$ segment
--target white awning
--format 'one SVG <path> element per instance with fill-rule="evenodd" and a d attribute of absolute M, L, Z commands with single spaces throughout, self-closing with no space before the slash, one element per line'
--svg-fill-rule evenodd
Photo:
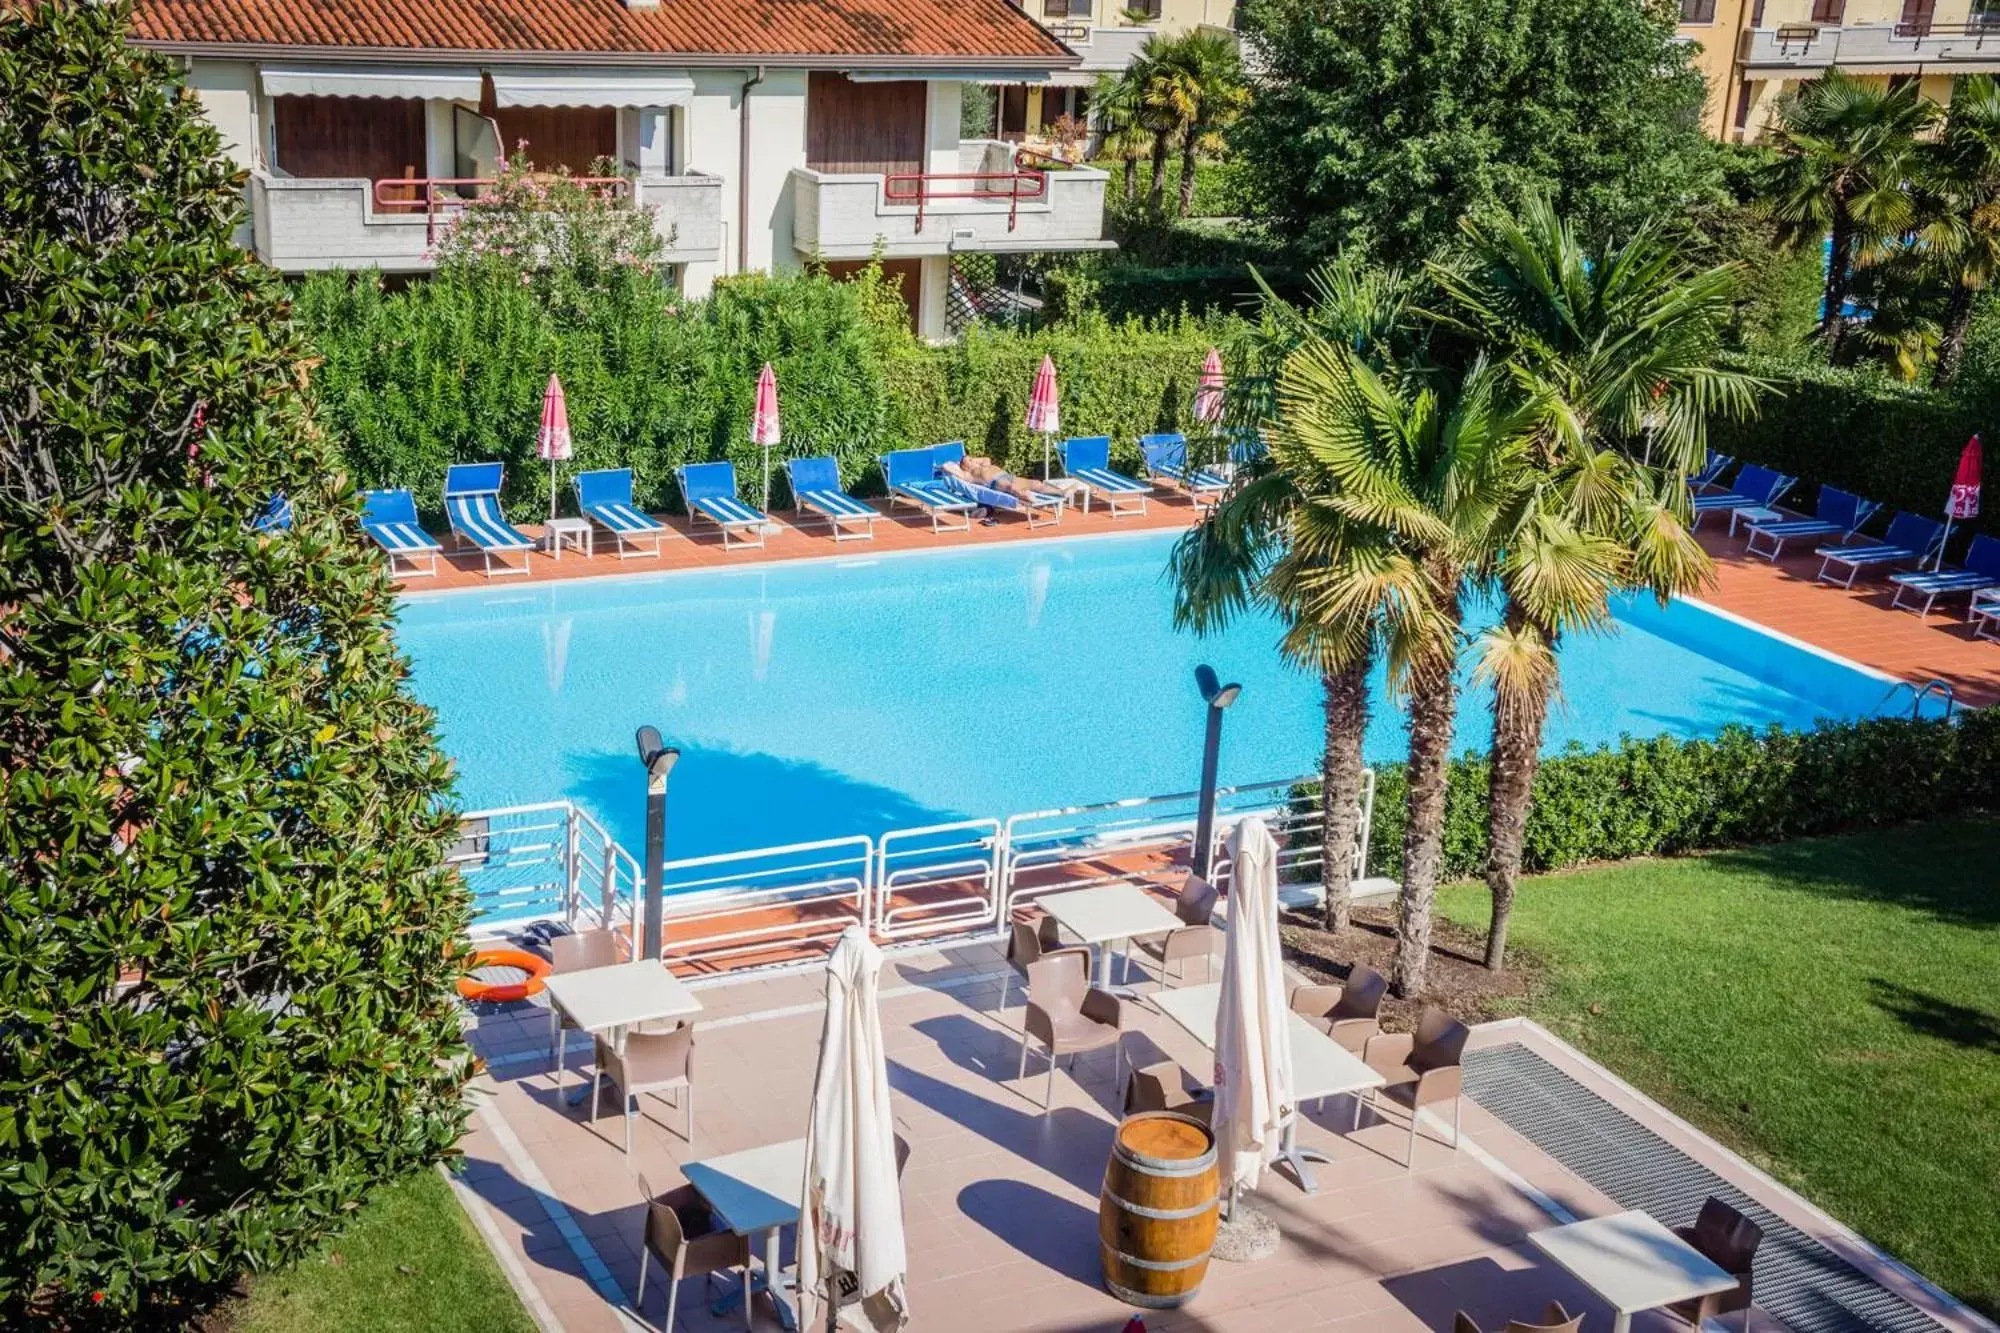
<path fill-rule="evenodd" d="M 354 65 L 313 68 L 289 67 L 264 67 L 259 71 L 263 90 L 268 96 L 297 95 L 461 100 L 477 104 L 481 93 L 481 71 L 477 68 Z"/>
<path fill-rule="evenodd" d="M 497 106 L 555 106 L 644 108 L 688 105 L 694 96 L 694 81 L 683 72 L 643 70 L 623 71 L 547 70 L 494 68 L 491 72 Z"/>

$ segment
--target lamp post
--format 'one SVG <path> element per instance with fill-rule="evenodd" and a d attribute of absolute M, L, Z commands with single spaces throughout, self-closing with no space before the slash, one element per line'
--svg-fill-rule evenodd
<path fill-rule="evenodd" d="M 1208 877 L 1213 832 L 1221 730 L 1223 713 L 1238 700 L 1242 689 L 1238 683 L 1221 684 L 1214 670 L 1206 664 L 1196 667 L 1195 680 L 1206 706 L 1206 723 L 1195 842 L 1191 859 L 1193 873 L 1203 878 Z"/>
<path fill-rule="evenodd" d="M 658 960 L 662 954 L 664 833 L 668 776 L 681 754 L 677 749 L 665 746 L 660 731 L 648 725 L 638 728 L 635 737 L 639 758 L 647 773 L 647 798 L 644 872 L 645 876 L 640 955 L 645 960 Z"/>

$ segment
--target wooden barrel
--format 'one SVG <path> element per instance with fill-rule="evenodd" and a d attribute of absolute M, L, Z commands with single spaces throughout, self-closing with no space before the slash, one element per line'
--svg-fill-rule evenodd
<path fill-rule="evenodd" d="M 1178 1307 L 1196 1295 L 1204 1278 L 1218 1224 L 1218 1165 L 1213 1136 L 1208 1127 L 1189 1117 L 1169 1112 L 1146 1112 L 1126 1118 L 1118 1129 L 1105 1175 L 1100 1204 L 1100 1245 L 1106 1289 L 1130 1305 L 1158 1309 Z"/>

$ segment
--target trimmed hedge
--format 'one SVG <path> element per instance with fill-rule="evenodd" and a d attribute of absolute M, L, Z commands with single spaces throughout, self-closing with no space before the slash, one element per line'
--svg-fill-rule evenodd
<path fill-rule="evenodd" d="M 1992 432 L 1997 422 L 1992 407 L 1977 393 L 1948 394 L 1893 382 L 1880 373 L 1815 366 L 1782 366 L 1753 362 L 1748 368 L 1772 381 L 1777 390 L 1762 400 L 1757 417 L 1743 421 L 1714 420 L 1709 427 L 1709 445 L 1742 461 L 1760 462 L 1801 476 L 1791 502 L 1809 507 L 1820 484 L 1831 483 L 1900 510 L 1940 516 L 1962 447 L 1974 431 Z M 1981 516 L 1964 527 L 2000 535 L 2000 469 L 1987 467 Z"/>
<path fill-rule="evenodd" d="M 1810 732 L 1729 728 L 1713 739 L 1685 741 L 1662 737 L 1552 756 L 1538 768 L 1522 869 L 1536 873 L 1584 863 L 1764 843 L 1972 811 L 2000 811 L 2000 709 L 1961 713 L 1954 721 L 1890 719 L 1824 725 Z M 1470 755 L 1452 765 L 1444 836 L 1447 877 L 1483 874 L 1486 845 L 1487 761 Z M 1371 839 L 1371 873 L 1399 876 L 1406 805 L 1403 767 L 1379 766 Z"/>
<path fill-rule="evenodd" d="M 322 417 L 360 484 L 409 486 L 427 511 L 440 508 L 443 471 L 448 463 L 498 458 L 509 466 L 505 503 L 528 514 L 547 504 L 547 465 L 533 455 L 546 376 L 560 373 L 566 392 L 576 456 L 559 468 L 567 507 L 568 476 L 591 467 L 632 466 L 641 504 L 666 508 L 676 465 L 721 458 L 735 462 L 746 495 L 755 496 L 761 451 L 747 440 L 757 372 L 768 359 L 778 376 L 785 438 L 775 459 L 822 452 L 836 455 L 847 483 L 863 493 L 880 487 L 875 458 L 886 450 L 959 438 L 1021 472 L 1040 467 L 1041 445 L 1024 428 L 1026 398 L 1043 354 L 1053 354 L 1059 367 L 1065 433 L 1112 433 L 1124 462 L 1135 463 L 1138 432 L 1189 428 L 1192 401 L 1206 349 L 1227 342 L 1228 320 L 1085 320 L 1029 333 L 977 329 L 954 346 L 930 347 L 908 332 L 906 308 L 890 284 L 806 275 L 728 280 L 706 301 L 683 302 L 662 291 L 597 302 L 572 321 L 559 318 L 519 286 L 483 279 L 442 277 L 388 293 L 373 275 L 336 273 L 309 278 L 296 293 L 296 310 L 321 357 L 315 376 Z"/>

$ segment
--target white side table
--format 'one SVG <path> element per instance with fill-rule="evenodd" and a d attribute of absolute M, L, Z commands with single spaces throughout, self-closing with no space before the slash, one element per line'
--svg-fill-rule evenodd
<path fill-rule="evenodd" d="M 1049 490 L 1063 496 L 1068 507 L 1073 510 L 1080 507 L 1085 513 L 1089 513 L 1090 501 L 1090 492 L 1088 486 L 1083 482 L 1071 477 L 1051 478 L 1041 484 L 1046 486 Z"/>
<path fill-rule="evenodd" d="M 1735 537 L 1740 523 L 1753 526 L 1783 521 L 1787 517 L 1782 511 L 1766 506 L 1731 509 L 1730 527 L 1729 532 L 1731 537 Z"/>
<path fill-rule="evenodd" d="M 580 552 L 588 558 L 594 555 L 594 540 L 592 524 L 588 519 L 580 517 L 559 517 L 547 521 L 544 538 L 549 554 L 558 561 L 565 546 Z"/>

